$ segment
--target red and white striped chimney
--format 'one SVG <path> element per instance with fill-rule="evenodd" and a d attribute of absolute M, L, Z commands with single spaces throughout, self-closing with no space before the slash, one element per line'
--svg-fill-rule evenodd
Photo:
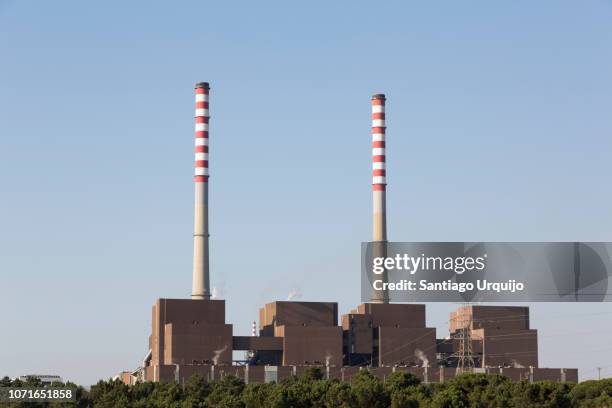
<path fill-rule="evenodd" d="M 195 86 L 195 203 L 194 230 L 194 247 L 192 293 L 192 299 L 210 299 L 209 256 L 208 200 L 209 160 L 209 84 L 205 82 L 198 82 Z"/>
<path fill-rule="evenodd" d="M 387 242 L 386 209 L 386 166 L 385 143 L 386 124 L 385 121 L 385 103 L 386 99 L 384 94 L 374 94 L 371 101 L 372 109 L 372 144 L 373 176 L 372 180 L 373 190 L 373 242 Z"/>
<path fill-rule="evenodd" d="M 375 257 L 379 257 L 386 258 L 387 252 L 386 198 L 386 145 L 385 136 L 386 132 L 385 111 L 385 105 L 386 99 L 384 94 L 374 94 L 371 101 L 372 109 L 372 165 L 373 171 L 372 175 L 373 195 L 373 253 Z M 389 303 L 388 290 L 374 290 L 372 293 L 372 302 L 377 303 Z M 384 282 L 388 282 L 388 274 L 385 269 L 381 277 Z"/>

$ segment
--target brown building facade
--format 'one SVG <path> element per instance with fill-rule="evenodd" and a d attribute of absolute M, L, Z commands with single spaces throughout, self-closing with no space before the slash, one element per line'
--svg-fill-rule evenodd
<path fill-rule="evenodd" d="M 457 338 L 467 332 L 473 343 L 472 348 L 479 363 L 478 367 L 502 367 L 511 368 L 538 367 L 538 351 L 537 330 L 531 329 L 529 319 L 529 307 L 467 305 L 451 312 L 449 327 L 451 338 Z M 453 347 L 458 347 L 456 340 Z M 452 350 L 455 354 L 458 349 Z"/>
<path fill-rule="evenodd" d="M 462 337 L 470 339 L 475 371 L 500 373 L 514 379 L 577 381 L 577 369 L 538 369 L 537 330 L 531 329 L 529 323 L 529 309 L 525 307 L 487 306 L 468 305 L 452 312 L 449 321 L 449 337 L 436 339 L 436 329 L 426 327 L 425 305 L 363 303 L 349 313 L 341 316 L 341 325 L 338 325 L 338 305 L 333 302 L 304 302 L 282 301 L 269 303 L 260 309 L 259 336 L 233 336 L 233 325 L 225 323 L 225 301 L 218 300 L 158 299 L 152 307 L 152 333 L 149 340 L 150 349 L 140 370 L 122 375 L 123 381 L 183 381 L 196 373 L 211 381 L 230 374 L 249 382 L 278 381 L 313 366 L 320 366 L 327 377 L 348 380 L 360 369 L 371 369 L 375 375 L 384 377 L 397 370 L 411 371 L 425 382 L 442 382 L 456 375 L 458 357 L 461 352 Z M 249 351 L 249 360 L 233 361 L 233 351 Z"/>
<path fill-rule="evenodd" d="M 149 340 L 150 353 L 145 361 L 145 380 L 154 381 L 173 379 L 178 365 L 187 367 L 182 371 L 188 370 L 199 371 L 198 366 L 210 364 L 231 366 L 233 345 L 232 332 L 232 325 L 225 324 L 225 302 L 220 300 L 162 299 L 158 299 L 152 307 L 152 333 Z"/>

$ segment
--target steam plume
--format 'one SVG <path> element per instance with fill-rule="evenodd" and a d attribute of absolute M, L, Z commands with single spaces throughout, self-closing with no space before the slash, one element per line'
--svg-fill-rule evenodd
<path fill-rule="evenodd" d="M 422 367 L 429 367 L 429 361 L 427 357 L 423 351 L 419 349 L 415 349 L 415 357 L 417 357 L 422 363 Z"/>
<path fill-rule="evenodd" d="M 513 368 L 525 368 L 524 366 L 519 363 L 515 360 L 513 358 L 512 363 Z"/>
<path fill-rule="evenodd" d="M 225 345 L 222 349 L 216 350 L 214 351 L 214 355 L 212 359 L 214 365 L 217 365 L 220 355 L 227 349 L 227 345 Z"/>
<path fill-rule="evenodd" d="M 299 289 L 294 289 L 296 290 L 292 290 L 288 295 L 286 300 L 289 301 L 290 301 L 297 298 L 301 298 L 302 295 Z"/>

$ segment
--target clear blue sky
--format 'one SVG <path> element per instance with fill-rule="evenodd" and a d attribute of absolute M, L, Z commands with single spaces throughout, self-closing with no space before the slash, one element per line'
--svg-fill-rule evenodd
<path fill-rule="evenodd" d="M 211 82 L 211 218 L 212 280 L 227 300 L 228 319 L 237 334 L 248 334 L 259 307 L 298 288 L 304 300 L 338 300 L 343 313 L 359 303 L 359 244 L 371 237 L 369 98 L 375 91 L 388 94 L 389 238 L 398 241 L 512 241 L 593 240 L 612 241 L 612 113 L 612 1 L 412 2 L 164 2 L 0 1 L 0 307 L 3 319 L 0 331 L 0 374 L 56 373 L 85 385 L 136 366 L 147 350 L 151 307 L 156 297 L 186 297 L 190 295 L 193 203 L 193 85 L 198 79 Z M 580 367 L 582 379 L 596 376 L 595 366 L 606 366 L 603 374 L 612 375 L 612 304 L 541 304 L 532 306 L 532 325 L 540 330 L 540 365 L 556 367 Z M 428 323 L 445 336 L 448 311 L 457 305 L 428 305 Z"/>

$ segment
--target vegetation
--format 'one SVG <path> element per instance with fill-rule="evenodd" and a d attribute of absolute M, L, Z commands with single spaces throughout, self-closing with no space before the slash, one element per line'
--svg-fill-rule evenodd
<path fill-rule="evenodd" d="M 76 406 L 109 408 L 122 407 L 163 407 L 274 408 L 383 408 L 387 407 L 398 408 L 484 408 L 488 407 L 503 408 L 524 407 L 553 408 L 612 408 L 612 379 L 584 382 L 579 384 L 550 382 L 546 381 L 531 383 L 527 381 L 514 382 L 500 375 L 470 374 L 461 375 L 443 384 L 423 384 L 412 374 L 399 372 L 391 374 L 383 382 L 366 370 L 361 371 L 353 377 L 351 383 L 334 380 L 325 380 L 318 369 L 312 369 L 299 378 L 292 377 L 279 383 L 251 384 L 245 385 L 239 378 L 228 376 L 214 383 L 208 383 L 200 376 L 194 376 L 183 386 L 176 383 L 142 383 L 129 387 L 118 381 L 100 381 L 87 392 L 73 384 L 67 384 L 75 388 L 78 398 Z M 5 379 L 0 379 L 0 386 L 16 387 L 37 385 L 30 383 L 25 384 L 18 380 Z M 20 407 L 62 406 L 61 404 L 13 404 L 3 406 Z M 76 404 L 62 404 L 67 407 Z"/>

